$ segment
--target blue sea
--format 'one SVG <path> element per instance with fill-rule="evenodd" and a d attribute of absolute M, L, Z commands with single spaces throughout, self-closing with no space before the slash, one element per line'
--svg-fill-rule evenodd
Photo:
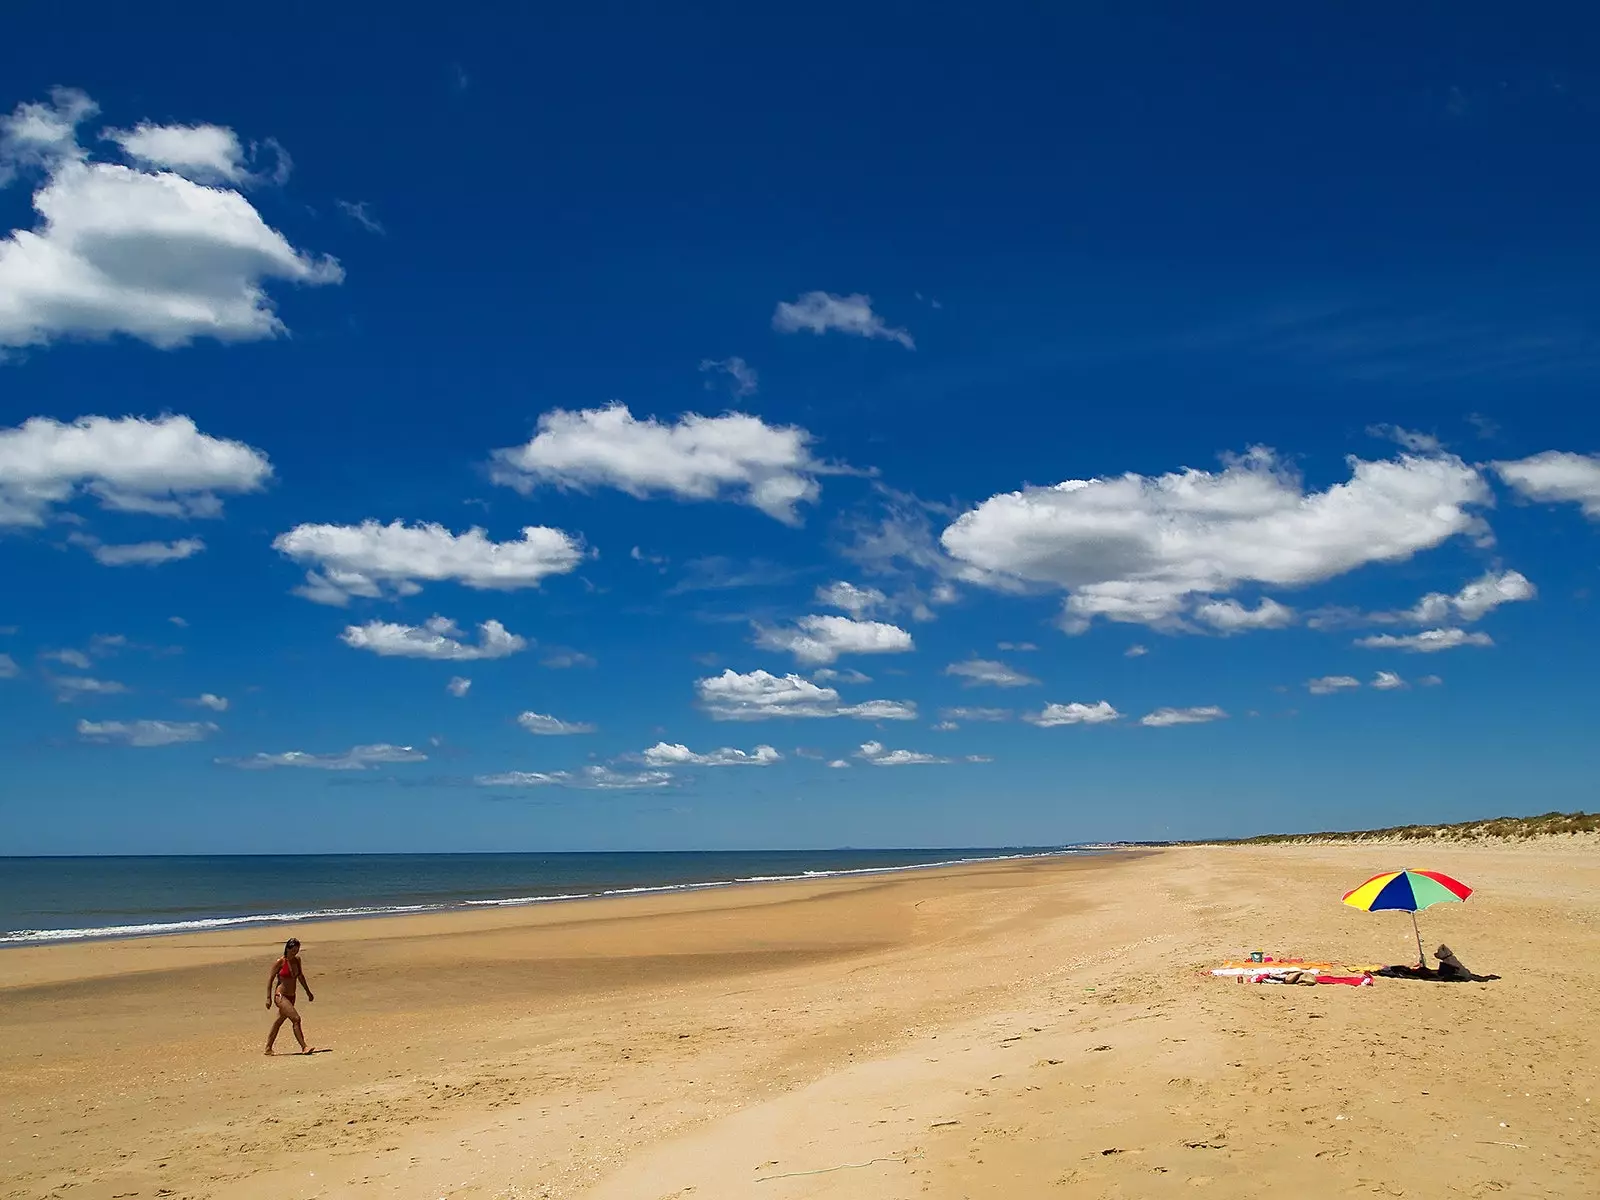
<path fill-rule="evenodd" d="M 0 947 L 84 939 L 151 935 L 255 925 L 524 904 L 885 871 L 1061 852 L 1058 848 L 945 848 L 933 849 L 594 853 L 0 858 Z"/>

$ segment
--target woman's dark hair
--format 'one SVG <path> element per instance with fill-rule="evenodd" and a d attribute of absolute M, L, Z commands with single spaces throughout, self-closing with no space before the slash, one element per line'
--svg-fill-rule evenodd
<path fill-rule="evenodd" d="M 298 938 L 289 938 L 285 944 L 284 951 L 285 957 L 293 950 L 297 950 L 300 946 L 300 942 Z"/>

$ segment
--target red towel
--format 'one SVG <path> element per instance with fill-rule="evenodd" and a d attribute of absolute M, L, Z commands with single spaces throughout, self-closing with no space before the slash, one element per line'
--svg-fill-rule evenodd
<path fill-rule="evenodd" d="M 1369 986 L 1373 983 L 1371 977 L 1366 975 L 1356 976 L 1341 976 L 1319 975 L 1316 980 L 1320 984 L 1342 984 L 1354 986 Z"/>

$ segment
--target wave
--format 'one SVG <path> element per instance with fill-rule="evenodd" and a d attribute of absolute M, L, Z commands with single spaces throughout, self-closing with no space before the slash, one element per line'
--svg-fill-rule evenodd
<path fill-rule="evenodd" d="M 86 928 L 24 929 L 0 933 L 0 946 L 167 935 L 246 927 L 426 913 L 486 907 L 513 907 L 574 900 L 693 891 L 761 883 L 801 881 L 835 877 L 885 874 L 977 863 L 1048 857 L 1085 852 L 1083 847 L 1039 852 L 978 856 L 887 866 L 807 870 L 792 874 L 736 877 L 727 879 L 502 898 L 464 899 L 459 901 L 416 904 L 360 906 L 196 918 L 169 922 L 149 922 Z"/>

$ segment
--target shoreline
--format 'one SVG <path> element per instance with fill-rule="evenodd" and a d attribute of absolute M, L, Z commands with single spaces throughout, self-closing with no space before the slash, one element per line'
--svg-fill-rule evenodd
<path fill-rule="evenodd" d="M 1085 846 L 867 867 L 811 870 L 785 875 L 755 876 L 506 898 L 472 898 L 423 904 L 315 909 L 305 911 L 196 917 L 180 921 L 54 929 L 23 929 L 0 932 L 0 955 L 12 949 L 183 935 L 345 921 L 358 921 L 611 899 L 643 895 L 664 895 L 767 884 L 890 874 L 1005 861 L 1103 854 L 1117 847 Z M 432 857 L 426 855 L 376 856 L 381 857 Z M 242 857 L 302 857 L 298 856 L 237 856 Z M 236 856 L 185 856 L 199 858 Z M 36 862 L 50 856 L 34 856 Z M 167 856 L 137 856 L 158 859 Z"/>

